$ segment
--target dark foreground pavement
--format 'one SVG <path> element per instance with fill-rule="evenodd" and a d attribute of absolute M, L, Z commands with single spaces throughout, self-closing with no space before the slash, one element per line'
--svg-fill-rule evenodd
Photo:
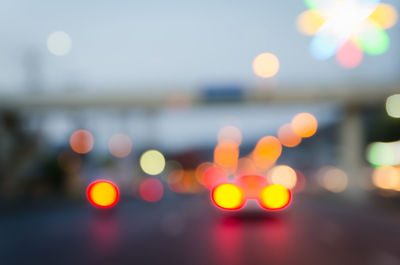
<path fill-rule="evenodd" d="M 213 208 L 204 196 L 175 198 L 152 204 L 132 200 L 123 202 L 115 209 L 110 211 L 96 211 L 88 205 L 71 205 L 41 209 L 32 209 L 2 215 L 0 222 L 0 263 L 5 265 L 22 264 L 58 265 L 101 264 L 107 265 L 118 264 L 212 265 L 235 264 L 255 265 L 259 264 L 332 265 L 360 264 L 375 265 L 390 265 L 400 264 L 400 217 L 391 215 L 385 215 L 342 205 L 328 204 L 305 198 L 301 198 L 292 204 L 289 211 L 279 214 L 265 214 L 265 212 L 245 212 L 237 214 L 222 213 Z"/>

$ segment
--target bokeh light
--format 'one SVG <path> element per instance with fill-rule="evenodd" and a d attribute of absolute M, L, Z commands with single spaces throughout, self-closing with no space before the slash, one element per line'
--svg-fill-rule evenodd
<path fill-rule="evenodd" d="M 166 160 L 165 170 L 170 172 L 170 171 L 178 169 L 183 169 L 183 167 L 181 163 L 179 161 L 175 160 L 168 160 L 167 162 Z"/>
<path fill-rule="evenodd" d="M 168 186 L 170 189 L 171 190 L 176 193 L 183 193 L 184 191 L 181 186 L 180 184 L 184 178 L 185 170 L 181 169 L 177 169 L 172 171 L 167 175 L 166 182 Z"/>
<path fill-rule="evenodd" d="M 322 0 L 304 0 L 305 5 L 310 9 L 315 10 L 315 9 L 319 9 L 323 8 L 326 4 L 326 1 Z"/>
<path fill-rule="evenodd" d="M 264 53 L 260 54 L 254 59 L 253 64 L 253 70 L 256 75 L 262 78 L 270 78 L 274 76 L 278 73 L 280 65 L 279 60 L 274 54 L 270 53 Z"/>
<path fill-rule="evenodd" d="M 302 138 L 294 132 L 292 127 L 291 124 L 283 124 L 278 131 L 278 138 L 281 144 L 286 147 L 294 147 L 298 146 L 301 142 Z"/>
<path fill-rule="evenodd" d="M 239 177 L 239 176 L 251 174 L 256 174 L 258 170 L 257 169 L 256 163 L 251 159 L 247 157 L 243 157 L 238 160 L 238 164 L 237 169 L 234 175 Z"/>
<path fill-rule="evenodd" d="M 397 21 L 398 14 L 397 13 L 396 9 L 392 6 L 384 3 L 380 3 L 377 7 L 371 14 L 368 19 L 370 19 L 380 26 L 382 29 L 386 29 L 392 27 Z"/>
<path fill-rule="evenodd" d="M 239 146 L 240 145 L 242 140 L 242 136 L 241 132 L 237 127 L 233 126 L 227 126 L 222 128 L 221 128 L 218 134 L 218 143 L 227 142 L 227 141 L 230 142 L 234 143 Z"/>
<path fill-rule="evenodd" d="M 268 178 L 272 184 L 278 184 L 283 186 L 289 189 L 291 189 L 295 187 L 297 182 L 297 175 L 295 170 L 290 167 L 286 165 L 278 165 L 273 167 L 270 171 L 268 175 Z"/>
<path fill-rule="evenodd" d="M 277 160 L 281 154 L 282 150 L 282 146 L 280 142 L 276 137 L 270 136 L 266 136 L 264 137 L 263 137 L 258 141 L 254 150 L 254 155 L 262 158 L 266 160 L 273 161 Z"/>
<path fill-rule="evenodd" d="M 400 142 L 393 142 L 389 143 L 379 142 L 375 142 L 370 144 L 369 143 L 367 150 L 367 160 L 374 166 L 379 166 L 392 165 L 396 164 L 399 160 L 396 161 L 396 153 L 399 154 L 400 148 Z"/>
<path fill-rule="evenodd" d="M 298 113 L 292 120 L 291 125 L 294 132 L 299 136 L 305 138 L 313 136 L 316 132 L 318 127 L 318 123 L 316 118 L 310 113 Z"/>
<path fill-rule="evenodd" d="M 369 22 L 368 26 L 363 27 L 361 31 L 358 36 L 359 43 L 362 48 L 367 54 L 374 55 L 379 55 L 387 51 L 389 47 L 390 41 L 389 37 L 386 32 L 373 22 Z"/>
<path fill-rule="evenodd" d="M 181 181 L 181 185 L 183 188 L 185 193 L 198 193 L 204 190 L 204 186 L 203 186 L 197 181 L 196 176 L 196 171 L 195 169 L 193 170 L 185 170 L 185 173 L 187 174 L 184 174 L 183 181 Z"/>
<path fill-rule="evenodd" d="M 257 169 L 257 173 L 261 173 L 269 168 L 274 165 L 277 160 L 281 154 L 282 150 L 282 146 L 280 142 L 276 137 L 270 136 L 265 136 L 258 141 L 253 151 L 249 156 L 253 161 Z"/>
<path fill-rule="evenodd" d="M 204 186 L 208 189 L 211 189 L 217 185 L 228 181 L 228 177 L 226 173 L 222 168 L 215 166 L 208 168 L 204 173 L 203 178 L 203 182 Z"/>
<path fill-rule="evenodd" d="M 327 1 L 305 0 L 305 4 L 310 10 L 305 11 L 298 16 L 297 23 L 297 27 L 300 32 L 306 35 L 314 35 L 309 47 L 311 55 L 316 59 L 321 60 L 325 60 L 331 58 L 336 52 L 336 58 L 340 65 L 346 68 L 353 68 L 358 66 L 361 62 L 364 52 L 370 55 L 379 55 L 387 51 L 389 47 L 390 40 L 387 34 L 384 30 L 393 26 L 397 20 L 397 11 L 393 6 L 373 0 L 368 1 L 364 0 L 346 1 L 337 0 Z"/>
<path fill-rule="evenodd" d="M 53 54 L 57 56 L 62 56 L 67 55 L 70 51 L 72 46 L 72 42 L 70 36 L 65 32 L 61 31 L 57 31 L 50 34 L 47 39 L 47 47 L 49 51 Z"/>
<path fill-rule="evenodd" d="M 163 196 L 164 192 L 164 188 L 162 182 L 159 180 L 155 178 L 145 178 L 141 183 L 139 187 L 139 192 L 142 199 L 149 202 L 156 202 L 160 200 Z"/>
<path fill-rule="evenodd" d="M 166 161 L 166 163 L 165 168 L 161 177 L 165 180 L 168 185 L 169 180 L 171 182 L 175 182 L 176 178 L 177 180 L 176 176 L 174 176 L 173 172 L 178 172 L 183 171 L 183 167 L 181 163 L 175 160 L 168 160 L 170 161 Z"/>
<path fill-rule="evenodd" d="M 346 173 L 342 170 L 338 168 L 331 166 L 327 166 L 319 170 L 318 175 L 318 181 L 321 186 L 325 189 L 331 192 L 338 193 L 344 191 L 347 187 L 348 181 L 348 177 Z"/>
<path fill-rule="evenodd" d="M 92 134 L 87 130 L 80 129 L 73 132 L 70 138 L 70 145 L 71 149 L 77 153 L 82 154 L 88 153 L 89 152 L 93 149 L 94 143 L 94 138 Z"/>
<path fill-rule="evenodd" d="M 244 175 L 240 177 L 239 177 L 236 182 L 239 187 L 241 187 L 244 192 L 246 198 L 258 198 L 259 195 L 263 187 L 264 188 L 267 184 L 267 180 L 264 176 L 256 175 Z"/>
<path fill-rule="evenodd" d="M 203 178 L 205 171 L 209 168 L 213 167 L 214 165 L 213 163 L 209 162 L 203 162 L 198 165 L 195 170 L 195 177 L 199 184 L 200 184 L 204 185 L 204 181 Z"/>
<path fill-rule="evenodd" d="M 329 36 L 323 35 L 316 35 L 311 42 L 309 47 L 311 55 L 316 59 L 319 60 L 325 60 L 329 58 L 334 55 L 337 50 L 337 44 L 336 40 Z"/>
<path fill-rule="evenodd" d="M 96 180 L 89 185 L 87 189 L 87 197 L 90 202 L 91 203 L 96 206 L 102 208 L 108 208 L 113 206 L 118 202 L 119 196 L 119 191 L 116 185 L 113 183 L 109 181 L 105 180 Z"/>
<path fill-rule="evenodd" d="M 148 150 L 141 155 L 140 160 L 140 165 L 142 170 L 146 173 L 150 175 L 157 175 L 161 173 L 164 169 L 166 164 L 165 159 L 162 153 L 157 150 Z"/>
<path fill-rule="evenodd" d="M 237 165 L 239 156 L 239 150 L 237 144 L 233 142 L 229 141 L 225 141 L 220 143 L 216 146 L 216 147 L 214 151 L 214 162 L 222 167 L 235 169 Z"/>
<path fill-rule="evenodd" d="M 254 151 L 251 156 L 250 156 L 256 167 L 256 173 L 260 173 L 258 174 L 264 173 L 276 163 L 277 159 L 273 160 L 266 159 L 263 157 L 259 155 L 257 155 Z"/>
<path fill-rule="evenodd" d="M 195 174 L 195 170 L 188 170 L 178 169 L 173 171 L 171 171 L 166 180 L 168 186 L 170 190 L 176 193 L 196 193 L 204 189 L 200 186 L 200 184 L 197 180 Z"/>
<path fill-rule="evenodd" d="M 375 187 L 382 189 L 400 191 L 400 169 L 397 167 L 388 166 L 384 167 L 378 167 L 374 169 L 372 177 L 372 182 Z"/>
<path fill-rule="evenodd" d="M 287 207 L 291 201 L 291 195 L 290 190 L 289 190 L 285 187 L 281 185 L 275 184 L 267 186 L 260 191 L 260 199 L 259 199 L 261 206 L 269 210 L 279 210 Z"/>
<path fill-rule="evenodd" d="M 387 114 L 391 117 L 396 118 L 400 118 L 400 94 L 396 94 L 389 96 L 386 100 L 386 108 Z"/>
<path fill-rule="evenodd" d="M 239 187 L 232 184 L 226 183 L 218 186 L 213 189 L 212 194 L 212 199 L 215 204 L 219 207 L 223 209 L 227 209 L 231 210 L 238 209 L 242 207 L 244 202 L 244 195 L 243 191 Z"/>
<path fill-rule="evenodd" d="M 131 152 L 132 148 L 132 142 L 129 136 L 125 134 L 114 134 L 110 139 L 108 145 L 109 150 L 112 155 L 116 157 L 121 158 L 128 156 Z"/>
<path fill-rule="evenodd" d="M 356 42 L 349 40 L 341 46 L 336 54 L 336 59 L 340 64 L 342 66 L 345 68 L 354 68 L 358 66 L 361 62 L 362 61 L 363 53 L 357 42 Z"/>
<path fill-rule="evenodd" d="M 299 31 L 306 35 L 312 35 L 316 34 L 319 29 L 325 21 L 325 19 L 317 12 L 313 10 L 307 10 L 300 14 L 297 19 L 297 27 Z"/>
<path fill-rule="evenodd" d="M 299 170 L 295 170 L 297 178 L 296 184 L 294 188 L 293 187 L 292 192 L 297 193 L 299 193 L 303 191 L 306 187 L 306 178 L 303 173 Z"/>

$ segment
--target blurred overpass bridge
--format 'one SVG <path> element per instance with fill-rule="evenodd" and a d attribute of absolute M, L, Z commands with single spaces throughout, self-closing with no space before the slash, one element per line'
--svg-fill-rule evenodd
<path fill-rule="evenodd" d="M 10 111 L 25 114 L 38 111 L 46 111 L 54 109 L 71 110 L 77 110 L 101 108 L 120 109 L 144 109 L 151 120 L 161 109 L 172 107 L 209 106 L 209 104 L 241 104 L 245 103 L 258 104 L 292 104 L 297 103 L 305 104 L 331 102 L 338 104 L 342 110 L 342 115 L 340 123 L 340 156 L 341 166 L 349 175 L 349 196 L 356 197 L 362 197 L 363 192 L 360 186 L 362 175 L 359 170 L 363 167 L 363 131 L 361 117 L 361 112 L 364 107 L 384 104 L 386 97 L 400 91 L 400 84 L 395 84 L 379 87 L 370 85 L 346 88 L 342 86 L 296 87 L 297 90 L 281 88 L 249 88 L 245 90 L 235 90 L 233 94 L 229 89 L 217 91 L 218 93 L 207 93 L 208 91 L 186 88 L 177 89 L 172 92 L 155 88 L 135 87 L 135 93 L 132 88 L 119 88 L 105 89 L 99 92 L 79 91 L 74 90 L 59 92 L 26 93 L 20 94 L 0 94 L 0 111 Z"/>

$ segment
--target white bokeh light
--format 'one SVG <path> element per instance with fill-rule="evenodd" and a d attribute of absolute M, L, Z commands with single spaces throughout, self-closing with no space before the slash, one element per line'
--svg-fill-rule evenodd
<path fill-rule="evenodd" d="M 57 31 L 52 33 L 48 36 L 47 43 L 47 47 L 49 51 L 53 54 L 57 56 L 62 56 L 67 55 L 70 51 L 72 46 L 72 42 L 70 36 L 65 32 L 61 31 Z"/>

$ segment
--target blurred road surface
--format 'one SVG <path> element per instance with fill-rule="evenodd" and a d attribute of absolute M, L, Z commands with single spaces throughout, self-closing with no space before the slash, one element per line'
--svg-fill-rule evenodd
<path fill-rule="evenodd" d="M 109 211 L 97 211 L 88 205 L 82 204 L 42 209 L 31 209 L 16 213 L 2 215 L 0 222 L 0 264 L 8 265 L 35 264 L 73 265 L 86 264 L 169 264 L 173 265 L 238 264 L 255 265 L 259 264 L 334 265 L 358 264 L 377 265 L 391 265 L 400 264 L 400 216 L 385 216 L 355 208 L 331 205 L 315 200 L 300 198 L 292 204 L 290 210 L 281 214 L 265 214 L 265 212 L 247 212 L 236 214 L 221 213 L 210 205 L 205 196 L 185 196 L 151 204 L 134 200 L 122 200 L 116 209 Z"/>

